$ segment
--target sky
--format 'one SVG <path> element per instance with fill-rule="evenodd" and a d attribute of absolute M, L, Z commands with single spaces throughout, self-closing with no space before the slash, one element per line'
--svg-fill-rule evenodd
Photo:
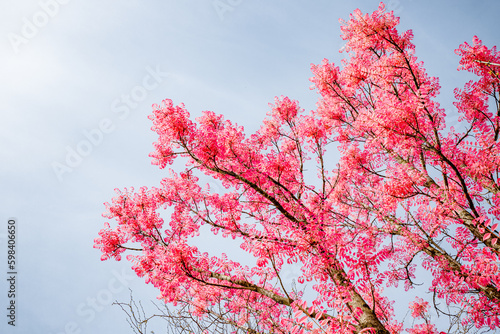
<path fill-rule="evenodd" d="M 101 215 L 105 210 L 103 203 L 112 200 L 115 188 L 156 186 L 168 173 L 152 165 L 149 156 L 156 138 L 148 118 L 152 105 L 170 97 L 176 104 L 183 103 L 194 118 L 204 110 L 214 111 L 243 126 L 248 134 L 258 129 L 275 97 L 283 95 L 299 101 L 306 112 L 314 108 L 319 96 L 310 87 L 310 65 L 327 58 L 337 64 L 342 57 L 339 18 L 347 19 L 355 8 L 372 13 L 378 6 L 378 1 L 359 0 L 277 1 L 249 0 L 120 1 L 72 0 L 0 0 L 0 9 L 0 171 L 0 333 L 132 333 L 121 310 L 110 304 L 115 300 L 127 302 L 131 288 L 135 298 L 148 305 L 159 293 L 134 275 L 128 262 L 100 261 L 101 252 L 93 248 L 93 240 L 106 221 Z M 469 74 L 457 71 L 458 59 L 453 50 L 476 35 L 488 46 L 499 45 L 500 3 L 496 0 L 390 0 L 387 7 L 401 18 L 399 31 L 413 29 L 417 57 L 422 60 L 429 74 L 440 78 L 442 89 L 438 100 L 447 112 L 449 126 L 457 122 L 453 101 L 453 90 L 472 78 Z M 16 327 L 8 325 L 7 227 L 10 218 L 16 218 Z M 201 242 L 212 252 L 234 251 L 234 245 L 202 236 Z M 173 165 L 174 169 L 181 170 L 183 165 Z"/>

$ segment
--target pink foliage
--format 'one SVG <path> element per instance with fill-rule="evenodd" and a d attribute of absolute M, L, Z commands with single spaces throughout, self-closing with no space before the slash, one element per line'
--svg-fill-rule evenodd
<path fill-rule="evenodd" d="M 459 69 L 475 73 L 479 78 L 466 84 L 464 90 L 455 90 L 457 110 L 461 115 L 462 132 L 446 128 L 444 111 L 435 100 L 440 88 L 438 79 L 428 75 L 416 56 L 412 31 L 397 32 L 399 20 L 382 5 L 370 15 L 357 10 L 341 26 L 348 56 L 340 68 L 326 59 L 319 65 L 312 65 L 314 87 L 321 96 L 317 109 L 306 114 L 297 102 L 286 97 L 276 98 L 261 128 L 248 137 L 241 127 L 208 110 L 193 122 L 183 104 L 176 107 L 170 99 L 153 106 L 152 129 L 159 135 L 151 157 L 154 164 L 164 169 L 178 157 L 186 159 L 187 169 L 163 179 L 159 188 L 118 191 L 105 216 L 118 222 L 114 230 L 107 223 L 95 241 L 95 247 L 101 250 L 103 260 L 113 257 L 117 259 L 126 251 L 136 273 L 158 288 L 162 299 L 170 303 L 186 302 L 192 305 L 193 316 L 203 317 L 211 306 L 221 305 L 237 326 L 244 328 L 255 319 L 261 332 L 326 333 L 400 333 L 405 326 L 394 315 L 395 302 L 384 291 L 384 287 L 403 283 L 405 291 L 412 289 L 418 265 L 433 275 L 427 287 L 443 304 L 461 307 L 460 322 L 493 329 L 500 327 L 499 220 L 500 216 L 499 153 L 500 113 L 500 54 L 495 47 L 488 48 L 475 36 L 472 45 L 464 43 L 455 52 L 461 57 Z M 245 266 L 226 255 L 218 257 L 201 252 L 191 241 L 205 224 L 213 233 L 238 240 L 241 248 L 255 258 L 254 266 Z M 282 282 L 282 269 L 295 262 L 301 265 L 298 283 L 312 282 L 315 294 L 306 296 L 288 289 Z M 429 303 L 418 298 L 411 305 L 412 317 L 427 321 L 407 329 L 411 333 L 438 333 L 427 316 Z M 220 180 L 226 189 L 224 193 L 213 193 L 199 185 L 198 175 L 203 174 Z M 306 170 L 315 167 L 319 179 L 308 182 Z M 173 213 L 165 222 L 157 211 L 168 207 Z M 326 154 L 327 150 L 341 152 L 338 162 Z"/>
<path fill-rule="evenodd" d="M 415 301 L 411 303 L 410 304 L 410 308 L 412 317 L 417 318 L 424 318 L 427 311 L 429 307 L 429 303 L 418 297 L 417 297 Z"/>

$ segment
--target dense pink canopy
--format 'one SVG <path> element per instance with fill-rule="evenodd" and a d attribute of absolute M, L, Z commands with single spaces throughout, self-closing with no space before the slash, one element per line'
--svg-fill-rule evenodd
<path fill-rule="evenodd" d="M 347 57 L 340 68 L 325 59 L 321 65 L 312 65 L 314 87 L 321 95 L 317 109 L 306 114 L 297 102 L 286 97 L 277 97 L 261 128 L 248 137 L 241 127 L 210 111 L 193 121 L 183 104 L 176 106 L 169 99 L 153 107 L 153 129 L 159 137 L 151 156 L 155 165 L 163 169 L 179 157 L 187 158 L 186 170 L 163 179 L 159 188 L 122 189 L 108 206 L 105 217 L 117 221 L 114 228 L 107 223 L 94 244 L 103 252 L 102 259 L 119 258 L 126 251 L 135 272 L 159 289 L 164 302 L 190 304 L 193 315 L 201 317 L 221 304 L 227 324 L 259 332 L 327 333 L 354 332 L 398 333 L 404 330 L 402 320 L 394 317 L 394 306 L 409 308 L 415 320 L 409 333 L 438 333 L 429 316 L 430 303 L 419 298 L 409 305 L 401 305 L 384 293 L 384 287 L 403 284 L 402 293 L 413 287 L 417 265 L 427 269 L 433 278 L 425 283 L 439 302 L 460 308 L 459 318 L 462 323 L 494 329 L 500 327 L 500 290 L 498 223 L 500 213 L 499 154 L 500 112 L 500 51 L 484 46 L 476 36 L 471 45 L 464 43 L 455 52 L 461 57 L 459 69 L 475 73 L 479 78 L 456 90 L 456 110 L 461 116 L 458 129 L 447 128 L 445 112 L 435 100 L 440 88 L 438 79 L 429 76 L 415 55 L 412 31 L 398 33 L 398 19 L 382 5 L 375 12 L 366 15 L 357 10 L 341 26 Z M 239 240 L 241 248 L 255 257 L 254 266 L 245 266 L 227 256 L 216 257 L 200 251 L 191 243 L 202 225 L 208 225 L 213 233 Z M 300 263 L 301 271 L 298 282 L 313 281 L 314 294 L 303 294 L 289 289 L 282 283 L 280 271 L 285 264 Z M 199 172 L 217 179 L 226 187 L 225 193 L 214 193 L 199 183 Z M 166 222 L 158 213 L 159 208 L 171 208 L 173 212 Z M 311 180 L 306 168 L 316 168 L 317 179 Z M 335 161 L 336 151 L 340 152 L 340 160 Z"/>

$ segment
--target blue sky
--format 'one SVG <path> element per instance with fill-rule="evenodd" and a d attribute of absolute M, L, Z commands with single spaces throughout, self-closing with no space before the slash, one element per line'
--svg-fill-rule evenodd
<path fill-rule="evenodd" d="M 1 181 L 0 192 L 0 275 L 6 275 L 6 227 L 9 216 L 18 218 L 18 316 L 16 329 L 6 325 L 6 279 L 0 282 L 0 333 L 132 333 L 118 307 L 109 305 L 111 300 L 127 301 L 130 286 L 137 298 L 147 302 L 158 293 L 133 276 L 128 262 L 100 261 L 100 252 L 92 248 L 93 240 L 106 220 L 101 217 L 104 202 L 110 201 L 116 188 L 158 185 L 166 173 L 151 165 L 148 155 L 156 138 L 147 117 L 151 112 L 151 105 L 169 97 L 177 104 L 183 101 L 193 117 L 208 109 L 222 114 L 251 132 L 258 128 L 275 96 L 285 95 L 298 100 L 307 112 L 314 108 L 319 95 L 309 89 L 310 65 L 326 58 L 337 63 L 342 56 L 337 52 L 341 46 L 339 18 L 347 19 L 355 7 L 370 13 L 378 7 L 378 1 L 311 1 L 213 0 L 156 1 L 2 0 L 0 4 L 0 109 L 1 113 L 0 132 Z M 392 0 L 389 5 L 401 18 L 400 31 L 410 29 L 414 31 L 417 56 L 423 61 L 429 74 L 440 78 L 442 88 L 439 101 L 447 111 L 450 125 L 457 121 L 453 104 L 453 88 L 462 86 L 471 76 L 457 71 L 458 59 L 454 52 L 458 45 L 477 34 L 486 45 L 498 45 L 500 1 L 492 0 L 466 1 Z M 206 238 L 206 245 L 216 251 L 228 245 Z"/>

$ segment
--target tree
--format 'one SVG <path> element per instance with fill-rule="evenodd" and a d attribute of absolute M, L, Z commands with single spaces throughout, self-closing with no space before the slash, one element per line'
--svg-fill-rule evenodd
<path fill-rule="evenodd" d="M 369 16 L 357 10 L 341 26 L 347 57 L 341 69 L 325 59 L 322 64 L 312 66 L 312 81 L 321 96 L 317 109 L 306 115 L 297 102 L 286 97 L 277 98 L 262 126 L 256 133 L 246 137 L 243 128 L 208 110 L 193 122 L 183 104 L 175 106 L 170 99 L 153 106 L 153 129 L 159 137 L 151 156 L 155 165 L 164 168 L 178 157 L 187 159 L 185 171 L 178 173 L 171 171 L 158 188 L 118 191 L 104 217 L 118 221 L 113 229 L 107 222 L 94 244 L 103 252 L 102 259 L 117 258 L 126 251 L 136 273 L 159 289 L 161 298 L 168 304 L 187 306 L 190 317 L 205 319 L 216 314 L 221 322 L 251 333 L 397 333 L 403 330 L 402 319 L 395 318 L 393 304 L 383 287 L 404 285 L 404 292 L 415 286 L 416 268 L 425 268 L 433 277 L 427 283 L 436 311 L 458 325 L 494 329 L 500 327 L 499 219 L 500 215 L 499 155 L 500 111 L 500 52 L 486 46 L 475 36 L 472 45 L 464 42 L 455 52 L 461 57 L 459 69 L 477 74 L 478 79 L 455 91 L 460 129 L 446 128 L 444 111 L 435 100 L 440 88 L 438 79 L 427 75 L 422 63 L 416 60 L 412 31 L 399 33 L 396 28 L 400 20 L 381 6 Z M 217 257 L 202 252 L 191 242 L 203 225 L 209 226 L 213 233 L 238 240 L 242 249 L 255 256 L 255 264 L 247 267 L 225 255 Z M 437 333 L 437 326 L 431 321 L 428 301 L 418 298 L 408 306 L 414 319 L 410 333 Z M 281 269 L 292 262 L 302 265 L 298 282 L 313 281 L 313 293 L 304 294 L 291 289 L 282 282 Z M 214 193 L 199 184 L 200 173 L 221 181 L 226 189 L 223 193 Z M 159 214 L 160 208 L 170 208 L 173 212 L 167 224 Z M 327 151 L 340 151 L 340 158 L 335 164 Z M 312 179 L 307 169 L 316 169 L 317 179 Z"/>

